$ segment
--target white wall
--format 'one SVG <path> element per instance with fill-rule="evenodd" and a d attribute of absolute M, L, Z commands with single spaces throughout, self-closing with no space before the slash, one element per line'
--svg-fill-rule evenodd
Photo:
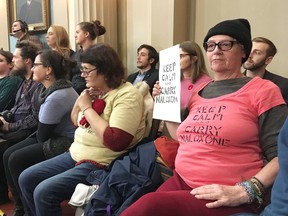
<path fill-rule="evenodd" d="M 188 10 L 182 7 L 189 5 L 187 0 L 127 0 L 127 13 L 126 17 L 127 27 L 126 31 L 127 39 L 126 43 L 127 51 L 127 69 L 128 73 L 132 73 L 138 70 L 136 67 L 137 54 L 136 56 L 137 48 L 142 44 L 148 44 L 153 46 L 158 51 L 165 49 L 174 45 L 180 41 L 188 40 L 188 31 L 186 27 L 188 24 L 188 15 L 187 17 Z M 182 13 L 178 12 L 182 9 Z M 177 16 L 174 16 L 176 12 Z"/>
<path fill-rule="evenodd" d="M 10 30 L 8 28 L 8 8 L 7 1 L 5 0 L 0 0 L 0 12 L 1 10 L 0 23 L 1 34 L 0 41 L 0 48 L 4 48 L 2 49 L 7 50 L 9 49 L 9 44 L 8 37 Z"/>

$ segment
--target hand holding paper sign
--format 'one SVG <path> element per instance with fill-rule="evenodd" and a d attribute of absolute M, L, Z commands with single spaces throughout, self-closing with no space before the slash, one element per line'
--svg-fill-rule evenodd
<path fill-rule="evenodd" d="M 152 93 L 153 98 L 154 98 L 159 95 L 161 94 L 161 88 L 159 84 L 159 81 L 156 81 L 156 83 L 154 85 Z"/>
<path fill-rule="evenodd" d="M 160 61 L 159 76 L 159 80 L 154 86 L 152 94 L 155 101 L 154 105 L 153 118 L 168 121 L 177 122 L 181 122 L 180 107 L 180 60 L 179 45 L 177 45 L 161 51 L 160 52 Z"/>

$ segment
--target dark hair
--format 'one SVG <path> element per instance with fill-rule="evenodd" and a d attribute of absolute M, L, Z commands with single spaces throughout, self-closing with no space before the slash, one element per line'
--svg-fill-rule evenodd
<path fill-rule="evenodd" d="M 24 41 L 19 41 L 17 42 L 15 47 L 21 49 L 21 54 L 20 54 L 23 59 L 31 59 L 32 63 L 33 63 L 38 53 L 38 48 L 36 44 L 32 42 L 27 40 L 22 40 Z"/>
<path fill-rule="evenodd" d="M 148 50 L 148 56 L 149 60 L 152 59 L 154 59 L 153 63 L 151 64 L 151 68 L 154 69 L 155 69 L 156 66 L 159 60 L 159 55 L 155 48 L 151 46 L 146 44 L 142 44 L 137 50 L 137 52 L 138 54 L 140 50 L 144 48 Z"/>
<path fill-rule="evenodd" d="M 119 87 L 124 79 L 125 73 L 124 67 L 117 53 L 110 45 L 103 43 L 99 43 L 95 45 L 94 45 L 90 48 L 89 48 L 80 55 L 80 61 L 83 63 L 88 63 L 96 67 L 97 69 L 97 74 L 103 74 L 108 87 L 112 88 L 116 88 Z"/>
<path fill-rule="evenodd" d="M 9 62 L 9 64 L 12 63 L 13 55 L 11 52 L 3 50 L 2 48 L 0 51 L 0 55 L 4 56 L 8 64 Z"/>
<path fill-rule="evenodd" d="M 277 52 L 277 49 L 273 42 L 266 38 L 262 37 L 256 37 L 251 41 L 253 42 L 257 42 L 264 43 L 268 45 L 267 53 L 267 57 L 271 56 L 274 57 L 274 56 Z"/>
<path fill-rule="evenodd" d="M 198 44 L 192 41 L 183 41 L 179 46 L 182 50 L 190 54 L 191 55 L 190 58 L 193 56 L 197 56 L 197 59 L 194 64 L 192 64 L 193 69 L 192 78 L 192 82 L 195 83 L 203 74 L 207 74 L 208 75 L 207 69 L 205 63 L 204 56 Z M 181 72 L 181 79 L 183 78 L 183 74 Z"/>
<path fill-rule="evenodd" d="M 86 22 L 81 22 L 78 24 L 82 30 L 89 33 L 91 40 L 95 40 L 96 38 L 97 37 L 102 35 L 105 34 L 106 30 L 106 29 L 101 23 L 99 20 L 94 20 L 96 21 Z"/>
<path fill-rule="evenodd" d="M 26 22 L 19 19 L 14 21 L 15 22 L 19 22 L 20 24 L 21 30 L 24 34 L 26 32 L 27 34 L 28 30 L 28 24 Z"/>
<path fill-rule="evenodd" d="M 55 50 L 49 49 L 44 49 L 46 50 L 41 50 L 38 54 L 42 63 L 44 67 L 51 67 L 53 71 L 54 75 L 56 79 L 68 79 L 68 75 L 70 74 L 72 68 L 76 66 L 76 62 L 64 57 L 60 52 Z"/>

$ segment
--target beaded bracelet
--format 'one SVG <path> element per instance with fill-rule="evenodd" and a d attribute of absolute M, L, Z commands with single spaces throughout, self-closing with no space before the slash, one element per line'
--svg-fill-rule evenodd
<path fill-rule="evenodd" d="M 252 184 L 255 191 L 256 192 L 255 199 L 258 204 L 261 205 L 263 204 L 264 194 L 265 196 L 265 190 L 263 185 L 256 177 L 252 177 L 249 181 Z"/>
<path fill-rule="evenodd" d="M 261 194 L 265 194 L 265 190 L 264 186 L 260 180 L 255 177 L 252 177 L 250 180 L 257 188 Z"/>
<path fill-rule="evenodd" d="M 254 202 L 255 201 L 260 207 L 263 203 L 265 192 L 264 186 L 263 185 L 256 177 L 252 177 L 251 179 L 238 183 L 235 184 L 244 188 L 248 196 L 248 204 L 250 204 Z"/>
<path fill-rule="evenodd" d="M 244 182 L 236 183 L 236 185 L 243 187 L 246 192 L 248 196 L 248 204 L 254 203 L 253 202 L 255 199 L 255 192 L 253 188 L 251 186 L 248 181 L 242 181 Z"/>

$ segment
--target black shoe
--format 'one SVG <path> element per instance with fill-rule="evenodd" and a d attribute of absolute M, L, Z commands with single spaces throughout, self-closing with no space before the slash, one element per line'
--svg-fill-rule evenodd
<path fill-rule="evenodd" d="M 25 214 L 25 213 L 24 209 L 20 209 L 16 208 L 15 210 L 14 208 L 14 211 L 12 215 L 13 216 L 24 216 Z"/>

